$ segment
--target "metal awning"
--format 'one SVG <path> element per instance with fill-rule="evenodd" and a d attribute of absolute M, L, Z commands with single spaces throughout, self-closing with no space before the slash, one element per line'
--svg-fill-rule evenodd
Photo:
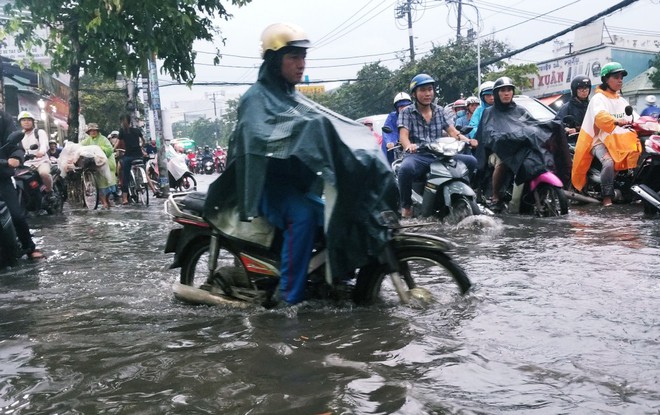
<path fill-rule="evenodd" d="M 558 94 L 556 95 L 552 95 L 547 97 L 539 98 L 538 99 L 539 101 L 548 106 L 552 105 L 552 104 L 563 96 L 563 94 Z"/>

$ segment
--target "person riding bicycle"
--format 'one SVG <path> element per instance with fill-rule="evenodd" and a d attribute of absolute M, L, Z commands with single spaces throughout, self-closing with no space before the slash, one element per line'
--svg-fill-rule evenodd
<path fill-rule="evenodd" d="M 48 150 L 48 135 L 46 131 L 36 128 L 35 118 L 29 111 L 22 111 L 17 117 L 24 134 L 21 145 L 25 152 L 26 156 L 31 156 L 32 158 L 26 157 L 24 165 L 31 167 L 36 168 L 42 180 L 47 198 L 53 198 L 52 189 L 53 182 L 51 174 L 51 166 L 50 159 L 47 154 Z M 38 148 L 33 150 L 29 147 L 38 145 Z"/>
<path fill-rule="evenodd" d="M 131 114 L 123 114 L 120 118 L 121 127 L 119 131 L 118 145 L 124 145 L 125 152 L 121 160 L 121 179 L 122 201 L 122 205 L 128 205 L 128 188 L 130 181 L 132 162 L 135 160 L 141 160 L 144 155 L 142 148 L 143 140 L 144 142 L 142 131 L 138 128 L 131 127 Z"/>
<path fill-rule="evenodd" d="M 572 185 L 580 192 L 587 183 L 587 174 L 594 156 L 602 163 L 601 176 L 601 193 L 603 207 L 612 205 L 614 194 L 614 176 L 616 171 L 635 168 L 641 151 L 641 145 L 635 132 L 625 128 L 630 123 L 625 114 L 625 108 L 630 104 L 620 95 L 623 79 L 628 73 L 619 62 L 611 62 L 604 65 L 601 70 L 601 85 L 597 86 L 594 95 L 589 103 L 576 145 L 572 171 Z M 633 118 L 637 118 L 638 114 L 633 114 Z"/>
<path fill-rule="evenodd" d="M 87 137 L 80 142 L 80 146 L 88 146 L 95 145 L 101 148 L 107 158 L 107 163 L 110 175 L 108 176 L 99 169 L 96 170 L 94 174 L 99 192 L 99 198 L 102 203 L 103 208 L 110 209 L 109 199 L 109 195 L 116 194 L 116 163 L 114 154 L 114 150 L 108 139 L 99 132 L 99 126 L 95 123 L 87 123 L 86 132 Z"/>
<path fill-rule="evenodd" d="M 277 23 L 266 27 L 261 36 L 262 63 L 257 80 L 240 99 L 237 111 L 237 123 L 229 142 L 227 170 L 210 186 L 204 210 L 205 218 L 223 232 L 230 232 L 233 227 L 226 228 L 222 224 L 234 217 L 246 222 L 262 217 L 282 232 L 279 297 L 289 305 L 304 301 L 308 267 L 318 230 L 324 229 L 327 254 L 327 276 L 335 280 L 342 279 L 368 261 L 369 252 L 377 252 L 387 241 L 387 230 L 373 227 L 373 212 L 396 209 L 396 190 L 393 176 L 370 133 L 363 125 L 346 119 L 304 97 L 294 86 L 302 81 L 310 41 L 303 29 L 290 23 Z M 324 184 L 327 205 L 319 197 Z"/>
<path fill-rule="evenodd" d="M 28 223 L 26 219 L 25 212 L 19 202 L 17 193 L 12 180 L 15 168 L 22 164 L 25 152 L 20 143 L 20 136 L 10 135 L 13 132 L 17 134 L 15 125 L 11 117 L 5 112 L 0 110 L 0 196 L 4 201 L 10 213 L 17 236 L 22 246 L 23 252 L 31 259 L 39 259 L 44 258 L 43 253 L 37 249 L 31 235 Z"/>
<path fill-rule="evenodd" d="M 398 177 L 401 202 L 401 215 L 405 218 L 412 218 L 412 187 L 414 180 L 424 178 L 429 171 L 431 163 L 435 160 L 435 156 L 429 153 L 417 153 L 418 145 L 430 143 L 441 137 L 443 130 L 457 140 L 464 141 L 472 145 L 474 140 L 471 140 L 462 134 L 451 124 L 446 121 L 442 107 L 433 103 L 434 95 L 435 80 L 428 74 L 419 74 L 412 78 L 410 85 L 411 94 L 414 104 L 407 107 L 401 111 L 398 118 L 399 140 L 406 153 L 399 169 Z M 463 162 L 471 174 L 476 169 L 477 161 L 472 155 L 464 154 L 458 154 L 453 157 Z"/>

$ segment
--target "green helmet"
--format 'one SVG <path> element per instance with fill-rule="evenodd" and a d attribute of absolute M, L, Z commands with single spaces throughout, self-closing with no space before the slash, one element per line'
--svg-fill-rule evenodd
<path fill-rule="evenodd" d="M 622 72 L 624 77 L 625 76 L 629 75 L 628 74 L 627 72 L 620 63 L 616 62 L 611 62 L 606 64 L 602 67 L 600 75 L 602 79 L 603 78 L 607 77 L 612 74 Z"/>

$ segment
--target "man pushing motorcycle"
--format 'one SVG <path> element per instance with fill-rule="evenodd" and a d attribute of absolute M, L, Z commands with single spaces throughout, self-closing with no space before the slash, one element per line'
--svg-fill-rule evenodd
<path fill-rule="evenodd" d="M 373 225 L 372 212 L 395 209 L 396 203 L 396 188 L 389 168 L 373 140 L 365 139 L 366 129 L 315 104 L 296 91 L 295 85 L 302 81 L 310 40 L 300 27 L 285 22 L 267 26 L 261 35 L 262 63 L 257 81 L 242 97 L 239 103 L 236 129 L 230 138 L 226 171 L 210 186 L 203 216 L 212 223 L 224 223 L 223 217 L 233 209 L 237 210 L 240 221 L 249 221 L 258 216 L 265 218 L 283 233 L 281 256 L 279 298 L 289 304 L 296 304 L 304 299 L 308 268 L 315 240 L 324 223 L 331 278 L 343 278 L 365 262 L 365 256 L 376 251 L 386 243 L 387 235 L 381 231 L 368 228 Z M 325 206 L 320 198 L 325 185 Z M 375 191 L 364 191 L 365 184 L 369 185 Z"/>

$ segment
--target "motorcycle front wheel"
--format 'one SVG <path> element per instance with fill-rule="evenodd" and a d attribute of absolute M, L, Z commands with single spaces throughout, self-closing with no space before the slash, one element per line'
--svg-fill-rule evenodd
<path fill-rule="evenodd" d="M 211 242 L 207 239 L 203 239 L 195 242 L 187 251 L 181 265 L 180 278 L 180 283 L 197 288 L 204 284 L 211 283 L 210 279 L 213 271 L 212 266 L 209 262 L 210 254 L 209 248 Z M 245 271 L 239 258 L 232 253 L 224 249 L 220 249 L 215 270 L 223 270 L 226 274 L 237 273 L 243 276 Z"/>
<path fill-rule="evenodd" d="M 553 217 L 568 214 L 568 201 L 563 189 L 546 183 L 541 183 L 534 191 L 534 196 L 538 203 L 536 210 L 537 215 L 543 217 Z"/>
<path fill-rule="evenodd" d="M 452 224 L 457 224 L 467 217 L 480 214 L 480 210 L 475 200 L 471 198 L 464 196 L 460 196 L 455 198 L 452 202 L 451 207 L 451 211 L 445 218 L 445 222 Z"/>
<path fill-rule="evenodd" d="M 396 253 L 400 269 L 400 279 L 407 291 L 410 300 L 423 305 L 433 302 L 447 303 L 455 300 L 457 294 L 465 294 L 469 289 L 471 284 L 465 272 L 449 256 L 435 249 L 417 248 L 409 248 Z M 355 303 L 359 305 L 369 305 L 381 302 L 387 303 L 402 302 L 390 280 L 390 276 L 383 264 L 360 269 L 353 295 Z"/>
<path fill-rule="evenodd" d="M 93 171 L 85 170 L 87 171 L 83 171 L 82 178 L 82 184 L 83 200 L 85 205 L 89 210 L 93 210 L 98 207 L 99 197 L 98 191 Z"/>

